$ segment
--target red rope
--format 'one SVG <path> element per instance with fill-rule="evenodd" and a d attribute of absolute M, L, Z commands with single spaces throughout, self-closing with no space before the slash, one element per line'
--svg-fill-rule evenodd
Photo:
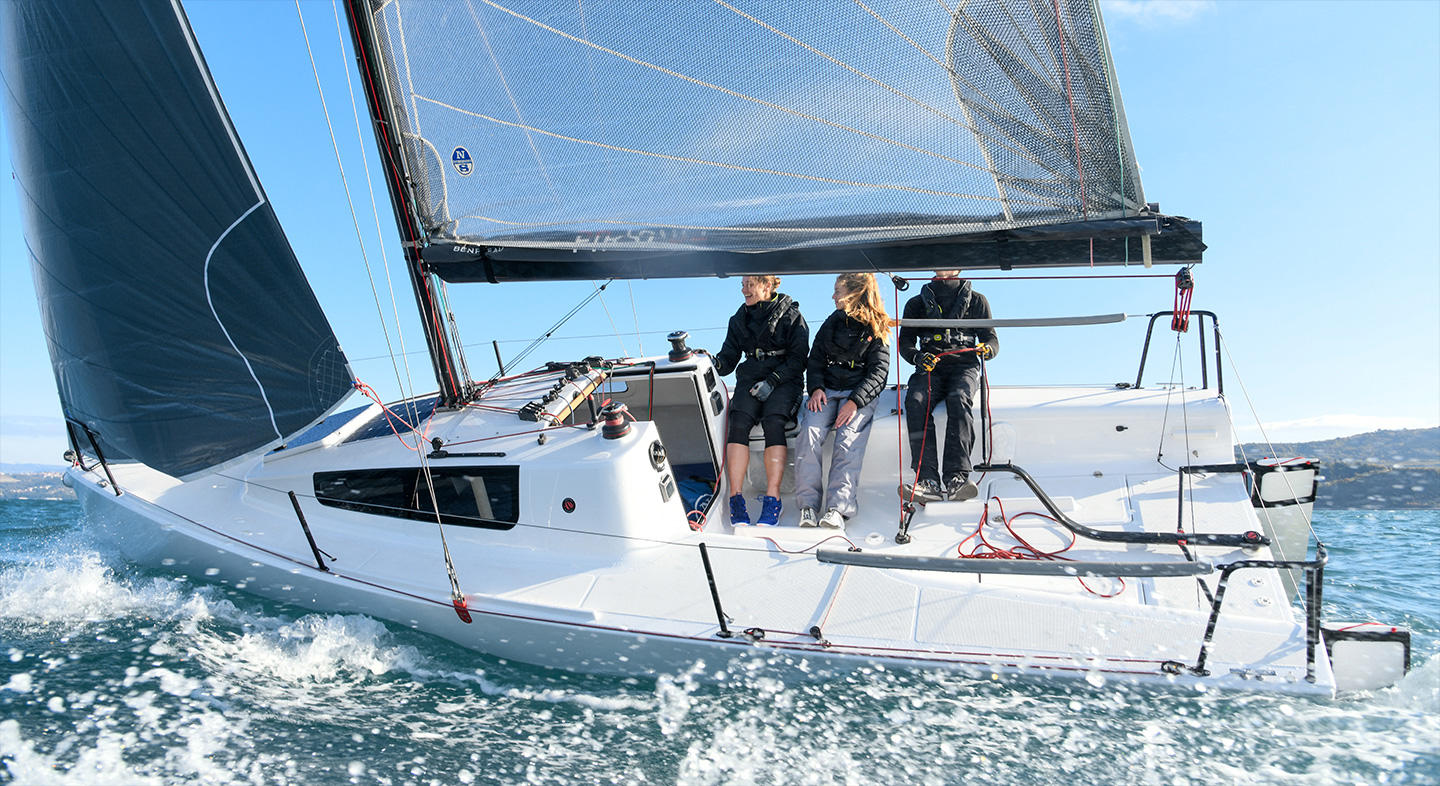
<path fill-rule="evenodd" d="M 726 403 L 725 416 L 722 426 L 722 440 L 727 440 L 722 443 L 721 458 L 713 490 L 712 488 L 710 509 L 714 509 L 718 500 L 716 496 L 719 488 L 725 477 L 724 473 L 728 459 L 728 423 L 730 414 L 728 385 L 721 379 L 720 384 L 724 392 Z M 692 531 L 702 531 L 709 520 L 705 511 L 700 511 L 698 507 L 687 512 L 686 517 Z M 737 491 L 731 488 L 732 493 Z"/>
<path fill-rule="evenodd" d="M 401 415 L 390 409 L 381 399 L 378 394 L 373 388 L 359 380 L 355 380 L 352 386 L 365 397 L 380 406 L 393 433 L 409 451 L 416 452 L 420 451 L 418 446 L 413 446 L 405 440 L 396 424 L 397 421 L 406 427 L 408 431 L 413 432 L 419 429 L 419 423 L 411 424 Z M 425 418 L 425 425 L 426 431 L 419 436 L 423 441 L 424 433 L 428 433 L 430 418 Z"/>
<path fill-rule="evenodd" d="M 1070 543 L 1054 551 L 1044 551 L 1032 545 L 1013 529 L 1013 522 L 1021 517 L 1032 516 L 1059 523 L 1053 516 L 1033 511 L 1024 511 L 1008 517 L 1004 512 L 1003 503 L 999 497 L 991 496 L 985 504 L 975 530 L 957 544 L 957 555 L 961 558 L 1072 561 L 1069 557 L 1061 556 L 1075 545 L 1078 536 L 1070 531 Z M 1002 548 L 992 543 L 986 538 L 984 530 L 989 518 L 989 508 L 992 500 L 999 511 L 1001 521 L 1009 535 L 1016 541 L 1017 547 Z M 1114 597 L 1124 592 L 1126 585 L 1123 578 L 1119 578 L 1120 586 L 1116 592 L 1108 594 L 1098 592 L 1088 586 L 1082 577 L 1076 578 L 1087 592 L 1102 598 Z M 978 538 L 977 542 L 966 552 L 965 544 Z"/>
<path fill-rule="evenodd" d="M 927 438 L 928 438 L 929 426 L 930 421 L 933 417 L 933 411 L 934 407 L 930 406 L 926 414 L 926 427 L 922 432 L 922 440 L 920 446 L 919 456 L 923 456 Z M 955 355 L 974 352 L 978 352 L 978 348 L 964 348 L 940 353 L 936 355 L 937 360 L 946 356 Z M 919 479 L 918 474 L 918 469 L 919 457 L 913 457 L 917 464 L 915 481 L 911 484 L 911 492 L 908 499 L 906 500 L 906 504 L 913 504 L 913 501 Z M 933 404 L 930 399 L 931 397 L 931 378 L 933 374 L 933 368 L 926 371 L 926 383 L 927 391 L 925 400 L 927 404 Z M 989 398 L 987 394 L 986 398 L 987 418 L 989 414 Z M 990 447 L 993 453 L 993 440 L 990 440 Z M 897 442 L 899 429 L 897 427 Z M 903 463 L 901 469 L 903 473 Z M 983 357 L 981 361 L 983 364 Z M 937 462 L 939 458 L 937 455 Z"/>
<path fill-rule="evenodd" d="M 905 416 L 904 398 L 900 393 L 899 376 L 897 370 L 897 381 L 896 388 L 897 401 L 896 410 L 898 419 L 897 426 L 897 477 L 904 478 L 903 448 Z M 900 288 L 894 287 L 894 312 L 898 318 L 901 314 L 899 299 Z M 899 351 L 901 329 L 897 320 L 894 326 L 895 334 L 894 346 L 897 355 Z M 904 507 L 907 503 L 902 500 L 900 516 L 904 516 Z"/>
<path fill-rule="evenodd" d="M 1189 273 L 1188 268 L 1182 268 L 1175 276 L 1176 286 L 1171 327 L 1173 331 L 1183 333 L 1188 331 L 1191 311 L 1190 305 L 1194 287 L 1193 280 Z"/>
<path fill-rule="evenodd" d="M 1396 632 L 1397 628 L 1386 624 L 1372 621 L 1373 622 L 1363 622 L 1345 626 L 1334 629 L 1337 631 L 1346 631 L 1358 628 L 1369 626 L 1388 627 L 1390 633 Z"/>

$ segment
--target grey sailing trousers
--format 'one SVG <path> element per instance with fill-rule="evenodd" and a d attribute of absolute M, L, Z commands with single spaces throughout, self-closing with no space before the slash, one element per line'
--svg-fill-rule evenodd
<path fill-rule="evenodd" d="M 831 431 L 841 405 L 848 400 L 850 391 L 826 390 L 827 404 L 818 412 L 812 412 L 805 406 L 801 407 L 795 459 L 796 502 L 799 507 L 817 508 L 821 513 L 832 507 L 848 519 L 857 511 L 857 495 L 860 473 L 878 399 L 859 409 L 849 423 L 836 430 L 828 481 L 825 485 L 825 505 L 821 507 L 822 469 L 822 449 L 827 434 Z"/>

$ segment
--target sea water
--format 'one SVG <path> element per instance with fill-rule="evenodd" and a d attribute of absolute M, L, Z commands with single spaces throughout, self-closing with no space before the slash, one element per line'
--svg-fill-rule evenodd
<path fill-rule="evenodd" d="M 1440 527 L 1440 511 L 1316 513 L 1316 528 L 1331 550 L 1324 604 L 1327 620 L 1388 621 L 1414 631 L 1414 669 L 1397 687 L 1328 699 L 1134 687 L 1100 681 L 992 680 L 940 672 L 872 670 L 825 682 L 795 682 L 761 662 L 723 674 L 700 663 L 655 680 L 583 676 L 539 669 L 470 652 L 438 638 L 359 615 L 315 613 L 171 573 L 137 569 L 87 541 L 79 506 L 72 502 L 0 501 L 0 782 L 31 784 L 305 783 L 408 784 L 527 783 L 904 784 L 987 783 L 1440 783 L 1440 562 L 1433 540 Z"/>

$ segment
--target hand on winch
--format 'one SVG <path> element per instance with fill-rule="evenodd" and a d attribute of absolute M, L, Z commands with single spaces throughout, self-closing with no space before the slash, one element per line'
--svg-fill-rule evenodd
<path fill-rule="evenodd" d="M 749 393 L 758 401 L 762 402 L 766 401 L 773 391 L 775 386 L 767 379 L 758 382 L 749 389 Z"/>

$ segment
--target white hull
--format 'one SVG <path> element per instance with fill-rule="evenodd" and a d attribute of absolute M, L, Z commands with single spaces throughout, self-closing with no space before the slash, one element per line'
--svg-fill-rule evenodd
<path fill-rule="evenodd" d="M 1278 568 L 1241 570 L 1231 579 L 1203 675 L 1193 674 L 1212 606 L 1194 577 L 1089 579 L 1089 589 L 1075 578 L 887 569 L 818 562 L 814 548 L 836 532 L 792 527 L 731 529 L 716 504 L 703 531 L 690 531 L 680 497 L 661 490 L 679 454 L 702 455 L 722 438 L 723 415 L 711 412 L 702 379 L 709 363 L 700 357 L 698 367 L 659 365 L 654 410 L 638 405 L 631 434 L 612 440 L 585 428 L 547 430 L 545 443 L 515 415 L 470 409 L 436 414 L 426 435 L 443 437 L 449 450 L 490 451 L 489 457 L 435 459 L 431 465 L 519 465 L 518 526 L 506 530 L 446 525 L 446 539 L 474 621 L 465 625 L 454 611 L 436 524 L 318 504 L 312 474 L 339 469 L 415 466 L 416 456 L 391 436 L 344 442 L 363 416 L 321 440 L 182 482 L 135 464 L 111 463 L 120 496 L 100 483 L 103 472 L 72 470 L 71 479 L 92 522 L 113 537 L 127 557 L 319 610 L 357 612 L 404 624 L 500 657 L 565 670 L 647 676 L 682 671 L 702 660 L 711 674 L 736 657 L 783 654 L 811 673 L 881 663 L 993 673 L 1023 673 L 1328 694 L 1335 683 L 1322 645 L 1307 679 L 1307 627 Z M 1005 389 L 992 391 L 994 462 L 1012 461 L 1028 470 L 1069 517 L 1098 531 L 1175 532 L 1178 476 L 1155 462 L 1157 446 L 1169 465 L 1229 463 L 1232 447 L 1227 404 L 1210 391 L 1184 391 L 1189 437 L 1176 428 L 1180 393 L 1155 390 L 1088 388 Z M 980 519 L 984 499 L 998 496 L 1007 515 L 1043 509 L 1037 497 L 1013 477 L 992 472 L 981 480 L 979 501 L 932 504 L 913 518 L 910 544 L 896 545 L 899 423 L 892 390 L 881 403 L 868 450 L 860 512 L 843 533 L 866 553 L 950 557 Z M 1239 473 L 1195 474 L 1184 507 L 1186 531 L 1235 534 L 1264 530 Z M 1094 542 L 1081 539 L 1064 556 L 1091 562 L 1172 562 L 1186 559 L 1176 546 Z M 1057 523 L 1025 516 L 1013 526 L 1037 547 L 1053 551 L 1070 538 Z M 1269 549 L 1190 545 L 1196 559 L 1215 563 L 1276 558 Z M 500 388 L 482 401 L 514 409 L 553 381 L 546 377 Z M 722 639 L 698 544 L 708 547 L 717 590 L 735 636 Z M 317 544 L 336 559 L 319 571 L 287 494 L 296 491 Z M 652 468 L 648 447 L 662 433 L 671 460 Z M 648 379 L 632 375 L 627 395 L 648 400 Z M 986 537 L 1010 545 L 1002 525 L 989 525 Z M 1203 578 L 1213 593 L 1219 573 Z M 796 521 L 792 504 L 781 525 Z M 763 640 L 739 634 L 763 629 Z"/>

